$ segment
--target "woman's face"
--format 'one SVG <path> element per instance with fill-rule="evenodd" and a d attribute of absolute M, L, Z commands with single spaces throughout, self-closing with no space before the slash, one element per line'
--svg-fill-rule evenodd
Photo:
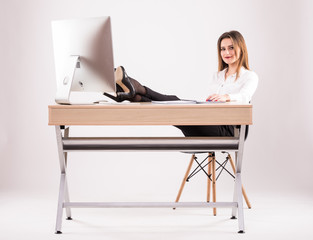
<path fill-rule="evenodd" d="M 229 38 L 224 38 L 221 42 L 220 53 L 221 51 L 221 56 L 223 60 L 226 64 L 231 65 L 235 63 L 239 58 L 240 54 L 240 50 L 238 47 L 235 52 L 235 50 L 232 40 Z"/>

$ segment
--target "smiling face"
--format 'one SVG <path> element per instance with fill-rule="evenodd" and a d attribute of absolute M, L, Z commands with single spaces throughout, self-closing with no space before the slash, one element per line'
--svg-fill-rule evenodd
<path fill-rule="evenodd" d="M 239 59 L 240 54 L 240 50 L 238 47 L 235 49 L 234 45 L 231 39 L 229 38 L 225 38 L 221 41 L 220 52 L 221 56 L 224 62 L 228 65 L 230 65 L 237 64 L 237 60 Z"/>
<path fill-rule="evenodd" d="M 236 79 L 239 77 L 241 67 L 243 67 L 249 71 L 248 55 L 247 48 L 243 37 L 240 32 L 233 30 L 234 31 L 225 32 L 220 36 L 217 42 L 218 62 L 218 72 L 228 68 L 232 74 L 235 70 L 237 74 Z"/>

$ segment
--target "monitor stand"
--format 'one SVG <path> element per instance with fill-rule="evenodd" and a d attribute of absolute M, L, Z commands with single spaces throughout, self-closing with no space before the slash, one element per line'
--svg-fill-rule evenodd
<path fill-rule="evenodd" d="M 62 81 L 60 86 L 58 86 L 58 87 L 55 99 L 56 103 L 63 104 L 71 104 L 70 100 L 70 96 L 71 90 L 72 85 L 76 69 L 79 65 L 80 62 L 79 57 L 80 56 L 70 56 L 68 60 L 65 72 L 63 81 Z"/>
<path fill-rule="evenodd" d="M 91 105 L 96 104 L 100 102 L 103 103 L 107 102 L 108 103 L 114 103 L 115 101 L 99 92 L 83 92 L 85 93 L 79 92 L 71 91 L 76 69 L 80 67 L 80 56 L 75 56 L 73 55 L 69 57 L 67 64 L 63 80 L 58 87 L 55 99 L 56 103 L 60 104 L 81 105 Z M 109 94 L 114 95 L 114 92 Z"/>

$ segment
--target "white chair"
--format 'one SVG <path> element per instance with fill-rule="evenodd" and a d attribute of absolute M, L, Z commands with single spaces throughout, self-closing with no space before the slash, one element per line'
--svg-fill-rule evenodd
<path fill-rule="evenodd" d="M 236 172 L 235 165 L 230 153 L 223 151 L 221 152 L 227 154 L 226 160 L 221 163 L 215 159 L 215 152 L 191 152 L 192 155 L 185 174 L 183 179 L 178 193 L 175 202 L 179 202 L 180 198 L 186 182 L 188 182 L 193 176 L 199 172 L 203 172 L 207 177 L 207 202 L 210 202 L 211 194 L 211 188 L 212 190 L 212 201 L 216 203 L 216 182 L 222 172 L 224 171 L 234 178 L 235 177 L 231 172 L 227 170 L 226 166 L 229 161 L 234 174 Z M 247 205 L 250 210 L 251 206 L 248 198 L 244 188 L 242 185 L 242 192 Z M 198 161 L 197 154 L 204 154 L 202 153 L 209 154 L 200 162 Z M 195 161 L 197 164 L 196 168 L 190 173 L 192 166 Z M 248 133 L 248 127 L 246 127 L 245 136 L 246 140 Z M 213 208 L 213 215 L 216 216 L 216 208 Z M 236 131 L 235 135 L 239 135 L 239 131 Z M 204 169 L 207 168 L 207 170 Z"/>

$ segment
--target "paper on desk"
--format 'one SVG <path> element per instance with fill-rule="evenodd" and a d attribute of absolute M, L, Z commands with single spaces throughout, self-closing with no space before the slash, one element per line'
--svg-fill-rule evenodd
<path fill-rule="evenodd" d="M 195 104 L 198 102 L 194 100 L 175 100 L 173 101 L 152 101 L 152 103 L 157 104 Z"/>
<path fill-rule="evenodd" d="M 157 104 L 212 104 L 221 103 L 225 103 L 225 101 L 204 101 L 188 100 L 176 100 L 172 101 L 152 101 L 152 103 Z"/>

